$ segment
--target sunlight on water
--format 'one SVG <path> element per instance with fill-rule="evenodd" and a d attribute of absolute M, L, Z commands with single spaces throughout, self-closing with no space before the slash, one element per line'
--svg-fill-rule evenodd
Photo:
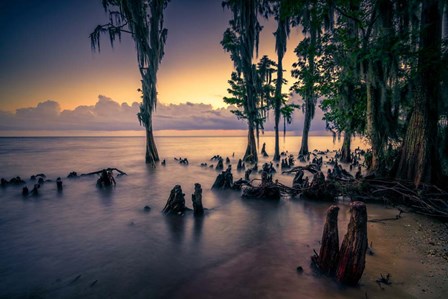
<path fill-rule="evenodd" d="M 325 212 L 330 204 L 286 199 L 276 202 L 258 200 L 242 200 L 237 192 L 212 192 L 210 188 L 217 174 L 215 170 L 198 166 L 202 162 L 208 162 L 212 155 L 230 156 L 233 165 L 243 153 L 246 139 L 242 137 L 195 137 L 158 137 L 157 142 L 162 159 L 167 158 L 167 166 L 153 169 L 144 164 L 144 138 L 0 138 L 0 177 L 10 178 L 17 175 L 27 180 L 31 174 L 44 173 L 51 179 L 61 176 L 64 182 L 64 191 L 58 195 L 54 181 L 45 183 L 37 197 L 22 198 L 19 187 L 0 188 L 0 298 L 31 296 L 46 298 L 219 298 L 364 298 L 364 292 L 379 293 L 373 279 L 377 273 L 365 275 L 361 281 L 362 288 L 342 288 L 330 279 L 314 274 L 310 267 L 309 258 L 319 247 Z M 195 218 L 190 213 L 183 217 L 166 217 L 160 213 L 174 184 L 182 185 L 187 204 L 191 208 L 191 195 L 195 182 L 201 183 L 203 188 L 203 204 L 209 210 L 204 218 Z M 65 176 L 72 170 L 83 173 L 107 167 L 115 167 L 126 171 L 129 175 L 117 178 L 117 186 L 111 190 L 98 190 L 95 185 L 95 176 L 69 180 Z M 341 147 L 328 137 L 310 137 L 310 149 L 335 149 Z M 296 155 L 300 144 L 300 137 L 289 137 L 280 150 L 289 150 Z M 349 216 L 347 206 L 341 205 L 339 221 L 341 239 L 345 231 Z M 172 157 L 188 157 L 191 166 L 179 165 Z M 273 137 L 265 137 L 260 142 L 266 142 L 268 153 L 273 151 Z M 395 298 L 407 298 L 402 288 L 388 293 Z M 276 175 L 281 182 L 291 185 L 292 176 Z M 301 264 L 305 273 L 297 274 L 295 268 Z M 142 211 L 145 204 L 152 208 L 149 213 Z M 366 147 L 359 139 L 354 146 Z M 235 180 L 244 175 L 234 171 Z M 388 262 L 387 256 L 382 258 L 383 264 Z"/>

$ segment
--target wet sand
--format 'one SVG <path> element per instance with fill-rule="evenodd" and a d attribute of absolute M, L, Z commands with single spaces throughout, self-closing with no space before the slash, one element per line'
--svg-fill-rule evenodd
<path fill-rule="evenodd" d="M 379 277 L 379 273 L 391 273 L 391 286 L 383 285 L 384 290 L 373 292 L 369 298 L 381 298 L 381 292 L 388 298 L 394 298 L 388 293 L 395 293 L 395 290 L 407 294 L 409 298 L 448 298 L 448 224 L 424 216 L 405 212 L 399 220 L 372 223 L 368 223 L 369 243 L 373 241 L 374 256 L 368 257 L 366 268 L 362 281 L 373 280 Z M 394 217 L 397 213 L 397 209 L 384 209 L 376 215 L 370 214 L 368 219 Z"/>

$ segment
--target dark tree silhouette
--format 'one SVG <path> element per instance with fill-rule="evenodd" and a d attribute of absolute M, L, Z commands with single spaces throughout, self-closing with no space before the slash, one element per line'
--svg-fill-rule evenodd
<path fill-rule="evenodd" d="M 140 111 L 137 116 L 140 122 L 146 129 L 146 154 L 145 159 L 146 163 L 154 165 L 159 158 L 153 134 L 152 118 L 157 102 L 157 73 L 164 54 L 164 47 L 167 36 L 167 30 L 164 26 L 163 10 L 167 7 L 169 0 L 102 0 L 104 8 L 109 14 L 109 23 L 104 25 L 98 25 L 90 36 L 92 49 L 100 51 L 100 35 L 108 33 L 112 47 L 117 36 L 121 42 L 121 33 L 130 33 L 136 45 L 138 65 L 142 80 L 142 87 L 141 89 L 143 101 L 140 107 Z"/>
<path fill-rule="evenodd" d="M 248 145 L 244 156 L 244 160 L 254 162 L 258 161 L 256 146 L 255 131 L 261 122 L 259 115 L 259 111 L 257 108 L 257 92 L 255 83 L 256 69 L 253 63 L 254 50 L 258 51 L 258 47 L 259 33 L 262 28 L 259 23 L 257 17 L 259 6 L 259 0 L 227 0 L 222 2 L 222 6 L 229 9 L 232 13 L 232 18 L 229 22 L 229 28 L 225 31 L 221 44 L 226 51 L 229 52 L 235 68 L 237 76 L 243 78 L 244 90 L 244 101 L 243 105 L 248 124 Z"/>

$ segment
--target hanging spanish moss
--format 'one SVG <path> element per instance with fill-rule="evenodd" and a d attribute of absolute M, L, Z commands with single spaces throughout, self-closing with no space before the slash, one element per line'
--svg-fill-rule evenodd
<path fill-rule="evenodd" d="M 157 104 L 157 73 L 164 54 L 164 47 L 167 36 L 167 30 L 164 26 L 164 19 L 163 11 L 170 0 L 103 0 L 102 2 L 105 10 L 109 13 L 109 23 L 104 25 L 98 25 L 90 36 L 92 49 L 100 51 L 100 38 L 101 34 L 108 33 L 111 45 L 113 47 L 116 37 L 121 41 L 121 33 L 130 33 L 135 43 L 137 54 L 137 60 L 141 77 L 142 88 L 138 90 L 141 91 L 143 100 L 140 106 L 140 111 L 137 115 L 140 124 L 146 128 L 146 152 L 145 159 L 146 163 L 155 166 L 155 162 L 159 161 L 159 157 L 153 135 L 152 116 Z"/>

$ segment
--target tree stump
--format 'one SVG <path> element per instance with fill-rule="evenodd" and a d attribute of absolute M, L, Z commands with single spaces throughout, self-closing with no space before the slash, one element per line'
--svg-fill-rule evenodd
<path fill-rule="evenodd" d="M 222 170 L 224 168 L 223 163 L 223 159 L 221 158 L 219 158 L 218 162 L 215 169 L 218 170 Z"/>
<path fill-rule="evenodd" d="M 243 170 L 245 169 L 245 165 L 241 159 L 240 158 L 237 165 L 237 169 L 238 171 Z"/>
<path fill-rule="evenodd" d="M 196 216 L 202 216 L 204 213 L 204 211 L 202 203 L 202 189 L 200 184 L 199 183 L 195 183 L 195 190 L 193 195 L 192 193 L 192 200 L 194 212 L 195 217 Z"/>
<path fill-rule="evenodd" d="M 303 180 L 304 172 L 301 168 L 296 174 L 294 177 L 292 186 L 296 189 L 301 189 L 303 185 Z"/>
<path fill-rule="evenodd" d="M 60 177 L 58 177 L 56 181 L 57 190 L 59 191 L 59 192 L 63 190 L 63 183 Z"/>
<path fill-rule="evenodd" d="M 252 171 L 251 169 L 247 169 L 245 172 L 245 179 L 246 181 L 250 181 L 250 175 Z"/>
<path fill-rule="evenodd" d="M 351 216 L 347 232 L 342 243 L 339 253 L 339 261 L 336 273 L 336 277 L 339 282 L 349 285 L 356 285 L 362 276 L 365 266 L 365 257 L 368 245 L 367 232 L 367 213 L 365 203 L 357 201 L 352 203 L 350 208 Z"/>
<path fill-rule="evenodd" d="M 185 197 L 184 199 L 185 194 L 183 193 L 180 185 L 175 185 L 173 189 L 171 190 L 170 195 L 167 201 L 166 205 L 162 211 L 164 213 L 167 215 L 170 214 L 182 215 L 185 211 L 186 210 L 185 203 Z"/>
<path fill-rule="evenodd" d="M 319 269 L 323 274 L 330 275 L 334 275 L 338 266 L 339 250 L 338 223 L 338 217 L 339 207 L 332 205 L 328 209 L 322 237 L 321 246 L 319 256 L 313 256 L 312 261 L 317 265 Z"/>
<path fill-rule="evenodd" d="M 261 153 L 264 157 L 268 157 L 269 156 L 266 151 L 266 143 L 263 143 L 263 144 L 262 148 Z"/>
<path fill-rule="evenodd" d="M 231 167 L 228 167 L 228 169 L 217 176 L 217 177 L 213 185 L 212 184 L 212 189 L 231 189 L 233 186 L 233 176 L 231 172 Z"/>

